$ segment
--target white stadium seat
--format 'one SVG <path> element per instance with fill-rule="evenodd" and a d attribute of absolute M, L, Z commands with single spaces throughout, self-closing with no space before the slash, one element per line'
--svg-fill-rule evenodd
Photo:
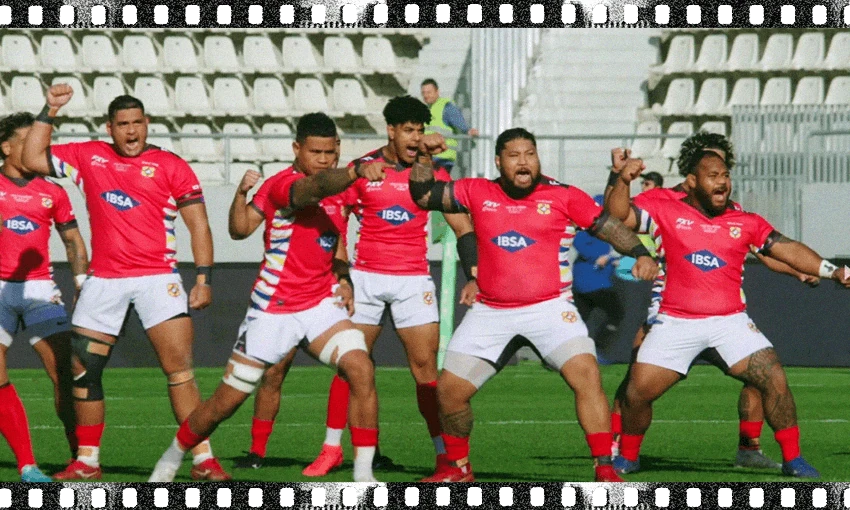
<path fill-rule="evenodd" d="M 760 65 L 763 70 L 775 70 L 790 69 L 793 56 L 793 36 L 790 34 L 780 34 L 772 34 L 767 41 L 765 49 Z"/>
<path fill-rule="evenodd" d="M 280 59 L 277 55 L 272 41 L 266 35 L 250 35 L 245 37 L 243 44 L 243 52 L 244 66 L 247 71 L 255 72 L 276 73 L 280 71 L 281 67 Z"/>
<path fill-rule="evenodd" d="M 193 162 L 189 164 L 198 178 L 202 183 L 211 184 L 223 184 L 225 180 L 223 173 L 223 163 L 205 163 Z"/>
<path fill-rule="evenodd" d="M 74 92 L 70 101 L 64 106 L 62 110 L 66 115 L 74 117 L 81 117 L 86 116 L 92 113 L 92 109 L 89 104 L 85 89 L 78 78 L 70 76 L 56 76 L 51 80 L 51 85 L 64 83 L 70 85 Z"/>
<path fill-rule="evenodd" d="M 294 106 L 297 111 L 306 113 L 313 112 L 323 112 L 329 110 L 328 102 L 323 85 L 317 78 L 300 78 L 295 80 L 294 89 Z"/>
<path fill-rule="evenodd" d="M 711 78 L 704 81 L 701 86 L 698 98 L 694 107 L 694 113 L 698 115 L 722 115 L 727 102 L 727 82 L 725 78 Z"/>
<path fill-rule="evenodd" d="M 187 72 L 196 72 L 200 70 L 198 58 L 195 48 L 190 38 L 186 36 L 180 36 L 170 35 L 165 37 L 163 44 L 163 54 L 164 64 L 167 69 L 172 71 Z"/>
<path fill-rule="evenodd" d="M 165 136 L 156 136 L 170 133 L 168 127 L 160 123 L 150 123 L 148 127 L 148 136 L 147 143 L 154 145 L 171 152 L 177 152 L 174 141 L 172 138 Z"/>
<path fill-rule="evenodd" d="M 758 78 L 740 78 L 735 83 L 729 100 L 728 107 L 747 105 L 758 105 L 760 97 L 760 84 Z"/>
<path fill-rule="evenodd" d="M 720 71 L 725 70 L 727 62 L 728 42 L 726 34 L 712 34 L 704 37 L 701 47 L 699 55 L 693 69 L 699 71 Z"/>
<path fill-rule="evenodd" d="M 850 76 L 840 76 L 835 78 L 834 78 L 830 84 L 824 103 L 828 105 L 850 105 Z"/>
<path fill-rule="evenodd" d="M 792 62 L 792 68 L 797 69 L 816 69 L 822 66 L 825 52 L 825 38 L 823 32 L 807 32 L 800 35 L 797 41 L 797 45 Z"/>
<path fill-rule="evenodd" d="M 653 105 L 653 111 L 659 114 L 669 115 L 690 113 L 694 104 L 694 80 L 690 78 L 678 78 L 671 81 L 663 105 L 657 104 Z"/>
<path fill-rule="evenodd" d="M 664 73 L 668 73 L 683 72 L 688 70 L 693 66 L 695 57 L 695 43 L 693 35 L 676 35 L 671 41 L 668 50 L 667 57 L 663 63 L 653 67 Z"/>
<path fill-rule="evenodd" d="M 850 65 L 850 32 L 844 31 L 836 31 L 832 38 L 826 58 L 824 60 L 823 66 L 828 69 L 847 69 Z"/>
<path fill-rule="evenodd" d="M 734 40 L 727 64 L 728 70 L 732 71 L 743 70 L 754 70 L 759 68 L 759 46 L 758 35 L 754 33 L 746 33 L 737 35 Z"/>
<path fill-rule="evenodd" d="M 761 100 L 759 104 L 763 106 L 778 105 L 785 105 L 791 103 L 791 81 L 789 77 L 775 77 L 769 79 L 765 85 Z"/>
<path fill-rule="evenodd" d="M 50 34 L 42 37 L 39 52 L 44 70 L 66 72 L 79 72 L 79 66 L 73 47 L 69 38 L 62 34 Z"/>
<path fill-rule="evenodd" d="M 155 72 L 159 71 L 159 61 L 157 53 L 152 40 L 149 36 L 141 35 L 128 35 L 124 37 L 122 44 L 122 58 L 124 63 L 125 71 Z"/>
<path fill-rule="evenodd" d="M 386 73 L 394 73 L 397 69 L 397 65 L 396 56 L 393 50 L 390 40 L 382 37 L 366 37 L 363 41 L 363 67 L 377 72 Z"/>
<path fill-rule="evenodd" d="M 109 37 L 101 34 L 89 34 L 82 37 L 82 62 L 84 66 L 98 72 L 110 72 L 119 70 L 120 64 L 116 51 Z"/>
<path fill-rule="evenodd" d="M 723 121 L 707 121 L 702 124 L 698 130 L 713 133 L 720 134 L 726 136 L 727 134 L 726 123 Z"/>
<path fill-rule="evenodd" d="M 691 122 L 673 122 L 667 130 L 667 135 L 680 135 L 675 137 L 665 138 L 661 149 L 661 153 L 664 158 L 671 159 L 677 158 L 680 151 L 680 148 L 685 139 L 693 133 L 693 126 Z"/>
<path fill-rule="evenodd" d="M 818 105 L 823 103 L 824 99 L 824 81 L 822 76 L 808 76 L 799 80 L 797 84 L 793 99 L 791 103 L 795 105 Z"/>
<path fill-rule="evenodd" d="M 13 34 L 8 34 L 3 36 L 0 42 L 0 47 L 2 47 L 2 58 L 5 68 L 17 71 L 34 71 L 40 69 L 41 65 L 37 60 L 31 40 L 27 37 L 23 35 Z"/>
<path fill-rule="evenodd" d="M 335 72 L 360 72 L 360 60 L 355 51 L 351 39 L 346 37 L 336 36 L 331 36 L 324 39 L 323 53 L 324 63 L 325 67 Z"/>
<path fill-rule="evenodd" d="M 265 180 L 273 176 L 292 165 L 292 161 L 273 161 L 275 162 L 265 163 L 262 166 L 262 173 Z"/>
<path fill-rule="evenodd" d="M 660 138 L 642 138 L 640 139 L 635 139 L 631 147 L 633 157 L 645 158 L 649 158 L 658 152 L 661 144 Z M 644 121 L 639 124 L 636 130 L 636 134 L 641 135 L 650 135 L 661 134 L 661 126 L 659 122 L 655 121 Z"/>
<path fill-rule="evenodd" d="M 45 101 L 45 92 L 40 81 L 36 78 L 31 76 L 14 76 L 11 81 L 10 92 L 10 109 L 14 111 L 22 111 L 39 112 L 44 105 Z"/>
<path fill-rule="evenodd" d="M 349 113 L 355 115 L 363 115 L 367 112 L 366 98 L 362 87 L 356 79 L 348 78 L 337 78 L 333 84 L 333 100 L 335 111 L 340 112 Z"/>
<path fill-rule="evenodd" d="M 152 115 L 168 115 L 174 113 L 163 81 L 157 77 L 140 77 L 135 80 L 133 95 L 142 101 L 145 106 L 146 112 Z"/>
<path fill-rule="evenodd" d="M 226 36 L 207 36 L 204 40 L 204 60 L 206 68 L 213 71 L 231 73 L 238 72 L 241 68 L 232 39 Z"/>
<path fill-rule="evenodd" d="M 218 149 L 216 141 L 211 138 L 181 138 L 181 144 L 183 152 L 183 156 L 187 159 L 201 161 L 217 161 L 221 159 L 222 155 Z M 187 123 L 181 127 L 181 134 L 207 135 L 211 133 L 211 127 L 205 124 L 195 123 Z"/>
<path fill-rule="evenodd" d="M 124 86 L 120 79 L 114 76 L 99 76 L 94 79 L 92 96 L 93 102 L 93 110 L 99 112 L 106 113 L 110 102 L 115 98 L 126 93 Z"/>
<path fill-rule="evenodd" d="M 284 92 L 283 85 L 279 79 L 271 77 L 259 77 L 254 82 L 252 95 L 254 108 L 257 114 L 262 115 L 283 115 L 289 111 L 288 103 Z"/>
<path fill-rule="evenodd" d="M 235 138 L 230 140 L 230 156 L 232 160 L 252 161 L 261 158 L 261 150 L 255 139 L 249 138 Z M 252 135 L 253 131 L 249 125 L 245 123 L 225 123 L 221 131 L 226 134 Z"/>
<path fill-rule="evenodd" d="M 230 77 L 219 77 L 214 80 L 213 87 L 213 103 L 217 114 L 223 113 L 227 115 L 244 115 L 249 114 L 252 110 L 244 87 L 242 83 L 238 78 Z"/>
<path fill-rule="evenodd" d="M 288 72 L 314 73 L 320 71 L 322 65 L 317 52 L 306 36 L 288 36 L 283 38 L 282 45 L 282 58 L 284 70 Z"/>
<path fill-rule="evenodd" d="M 84 124 L 78 123 L 69 123 L 67 122 L 60 125 L 56 128 L 56 132 L 57 136 L 56 141 L 57 144 L 72 143 L 92 141 L 90 137 L 81 135 L 78 133 L 87 133 L 91 131 L 89 127 Z"/>
<path fill-rule="evenodd" d="M 246 172 L 249 170 L 254 170 L 262 173 L 261 167 L 252 163 L 248 163 L 232 162 L 229 166 L 229 177 L 228 182 L 231 184 L 238 185 Z"/>
<path fill-rule="evenodd" d="M 175 83 L 175 105 L 177 109 L 188 114 L 195 115 L 206 115 L 212 113 L 212 107 L 204 83 L 199 77 L 193 76 L 179 76 Z"/>
<path fill-rule="evenodd" d="M 289 138 L 264 138 L 261 143 L 264 155 L 270 158 L 285 160 L 294 157 L 292 150 L 292 142 L 294 138 L 290 136 Z M 261 131 L 263 135 L 292 135 L 291 129 L 288 124 L 280 123 L 267 123 L 262 126 Z"/>

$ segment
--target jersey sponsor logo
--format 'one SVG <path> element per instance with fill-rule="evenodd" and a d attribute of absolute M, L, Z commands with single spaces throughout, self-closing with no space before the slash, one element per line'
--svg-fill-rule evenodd
<path fill-rule="evenodd" d="M 110 190 L 102 193 L 101 196 L 104 200 L 116 209 L 120 211 L 126 211 L 140 205 L 140 202 L 135 200 L 124 192 L 120 190 Z"/>
<path fill-rule="evenodd" d="M 21 203 L 26 203 L 30 201 L 33 197 L 32 195 L 22 195 L 14 194 L 13 192 L 12 197 L 16 202 Z"/>
<path fill-rule="evenodd" d="M 550 204 L 546 203 L 538 203 L 537 206 L 537 210 L 538 214 L 545 215 L 549 215 L 551 212 L 551 208 Z"/>
<path fill-rule="evenodd" d="M 399 205 L 394 206 L 380 211 L 376 214 L 382 219 L 393 225 L 398 226 L 413 220 L 416 216 L 412 213 Z"/>
<path fill-rule="evenodd" d="M 122 163 L 114 163 L 113 166 L 114 169 L 119 172 L 125 172 L 131 169 L 133 165 Z"/>
<path fill-rule="evenodd" d="M 407 183 L 399 183 L 391 182 L 390 185 L 394 189 L 398 191 L 408 191 L 409 189 L 409 184 Z"/>
<path fill-rule="evenodd" d="M 317 238 L 317 242 L 324 251 L 329 252 L 335 247 L 337 241 L 338 235 L 329 231 L 324 233 L 319 237 Z"/>
<path fill-rule="evenodd" d="M 19 215 L 8 219 L 4 222 L 5 228 L 19 235 L 25 235 L 35 231 L 40 227 L 37 223 L 22 215 Z"/>
<path fill-rule="evenodd" d="M 577 322 L 578 318 L 575 312 L 571 311 L 564 311 L 561 315 L 563 321 L 569 323 L 573 323 Z"/>
<path fill-rule="evenodd" d="M 495 212 L 500 205 L 502 205 L 500 203 L 493 201 L 487 200 L 483 202 L 482 211 L 491 211 Z"/>
<path fill-rule="evenodd" d="M 733 226 L 729 228 L 729 234 L 731 238 L 736 239 L 740 238 L 741 236 L 741 228 L 737 226 Z"/>
<path fill-rule="evenodd" d="M 432 292 L 430 291 L 425 291 L 423 294 L 423 303 L 429 306 L 433 304 L 434 302 L 434 297 Z"/>
<path fill-rule="evenodd" d="M 711 225 L 701 224 L 701 227 L 704 233 L 712 234 L 717 233 L 721 226 L 717 225 Z"/>
<path fill-rule="evenodd" d="M 175 283 L 168 283 L 167 286 L 167 291 L 168 295 L 172 297 L 176 297 L 180 296 L 181 293 L 179 284 Z"/>
<path fill-rule="evenodd" d="M 47 197 L 42 197 L 42 198 L 41 202 L 43 207 L 47 208 L 51 208 L 53 206 L 53 202 L 51 198 Z"/>
<path fill-rule="evenodd" d="M 505 207 L 509 213 L 510 214 L 521 214 L 527 207 L 528 206 L 522 205 L 515 206 L 513 205 L 509 205 Z"/>
<path fill-rule="evenodd" d="M 380 191 L 382 189 L 383 181 L 372 181 L 374 182 L 370 182 L 366 183 L 365 188 L 366 186 L 366 192 Z"/>
<path fill-rule="evenodd" d="M 676 228 L 678 229 L 689 230 L 691 229 L 694 222 L 693 220 L 690 220 L 682 218 L 677 218 L 676 223 Z"/>
<path fill-rule="evenodd" d="M 91 158 L 91 164 L 92 166 L 96 166 L 105 167 L 109 160 L 101 156 L 97 155 L 93 155 Z"/>
<path fill-rule="evenodd" d="M 512 230 L 499 235 L 491 239 L 492 242 L 501 248 L 509 252 L 513 253 L 528 247 L 535 243 L 536 241 L 515 231 Z"/>
<path fill-rule="evenodd" d="M 141 175 L 148 178 L 153 178 L 155 175 L 155 171 L 156 169 L 152 166 L 142 166 L 141 171 Z"/>
<path fill-rule="evenodd" d="M 726 262 L 709 251 L 707 250 L 703 250 L 696 252 L 694 252 L 685 256 L 686 259 L 703 272 L 707 272 L 724 267 Z"/>

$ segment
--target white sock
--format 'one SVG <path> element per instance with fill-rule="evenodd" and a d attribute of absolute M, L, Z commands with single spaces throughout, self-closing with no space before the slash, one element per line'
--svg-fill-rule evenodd
<path fill-rule="evenodd" d="M 442 455 L 447 453 L 445 447 L 442 437 L 440 435 L 432 437 L 432 439 L 435 449 L 437 455 Z"/>
<path fill-rule="evenodd" d="M 181 448 L 179 442 L 176 437 L 175 437 L 172 443 L 166 451 L 165 451 L 160 459 L 159 463 L 166 463 L 166 464 L 179 466 L 181 464 L 186 451 Z"/>
<path fill-rule="evenodd" d="M 326 428 L 326 437 L 323 444 L 330 446 L 341 446 L 341 439 L 344 429 L 340 429 Z"/>
<path fill-rule="evenodd" d="M 372 470 L 372 464 L 376 450 L 376 447 L 372 446 L 373 447 L 355 447 L 354 470 L 354 481 L 359 482 L 375 481 Z"/>
<path fill-rule="evenodd" d="M 85 453 L 77 455 L 77 460 L 91 467 L 99 467 L 99 447 L 91 446 L 83 446 L 79 447 L 79 451 Z"/>
<path fill-rule="evenodd" d="M 202 453 L 193 453 L 193 465 L 198 465 L 205 461 L 214 457 L 211 446 L 209 440 L 204 440 L 194 449 L 198 449 L 198 447 L 204 446 Z"/>

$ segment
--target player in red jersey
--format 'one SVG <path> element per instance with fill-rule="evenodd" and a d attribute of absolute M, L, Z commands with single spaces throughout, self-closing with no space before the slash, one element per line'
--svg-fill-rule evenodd
<path fill-rule="evenodd" d="M 23 143 L 34 121 L 31 113 L 17 113 L 0 120 L 0 146 L 3 162 L 0 179 L 0 217 L 2 224 L 0 235 L 0 372 L 0 430 L 16 456 L 22 482 L 51 481 L 35 464 L 26 413 L 6 370 L 7 350 L 15 336 L 28 340 L 41 359 L 53 384 L 56 412 L 63 424 L 72 454 L 76 453 L 75 419 L 71 391 L 72 382 L 71 369 L 70 326 L 60 292 L 53 279 L 49 253 L 50 226 L 54 224 L 66 248 L 67 256 L 78 288 L 88 268 L 87 250 L 78 228 L 68 195 L 62 187 L 55 183 L 25 171 L 21 163 Z"/>
<path fill-rule="evenodd" d="M 181 422 L 201 402 L 192 367 L 193 324 L 188 314 L 186 294 L 177 269 L 175 227 L 178 211 L 189 229 L 198 274 L 187 303 L 192 309 L 203 309 L 211 303 L 212 240 L 201 188 L 191 168 L 178 156 L 146 143 L 148 122 L 142 102 L 130 96 L 119 96 L 109 104 L 107 128 L 113 144 L 99 141 L 50 145 L 53 121 L 60 108 L 69 102 L 74 92 L 67 84 L 56 84 L 47 91 L 47 102 L 25 140 L 22 156 L 24 167 L 40 174 L 71 178 L 84 194 L 90 218 L 92 257 L 88 277 L 82 286 L 73 317 L 72 349 L 80 369 L 74 371 L 74 394 L 79 446 L 77 458 L 54 478 L 62 480 L 101 478 L 99 455 L 105 415 L 102 375 L 129 308 L 132 303 L 156 352 L 168 382 L 168 391 L 175 417 Z M 229 479 L 212 452 L 208 442 L 193 450 L 195 464 L 191 474 L 194 478 L 221 481 Z"/>
<path fill-rule="evenodd" d="M 384 166 L 387 178 L 380 182 L 357 181 L 343 193 L 346 204 L 353 207 L 360 221 L 360 225 L 351 272 L 355 295 L 355 313 L 351 321 L 364 333 L 370 353 L 382 329 L 381 317 L 389 306 L 395 328 L 406 351 L 411 372 L 416 384 L 417 404 L 435 448 L 437 468 L 446 465 L 445 448 L 441 436 L 436 393 L 439 320 L 435 286 L 431 278 L 427 256 L 427 226 L 429 214 L 418 209 L 408 190 L 408 176 L 426 125 L 430 120 L 430 109 L 423 103 L 409 95 L 390 99 L 383 111 L 387 127 L 388 143 L 351 163 L 379 162 Z M 318 458 L 301 472 L 307 476 L 323 476 L 343 462 L 341 436 L 346 423 L 348 400 L 348 388 L 344 380 L 335 376 L 330 388 L 325 440 Z M 449 214 L 445 220 L 458 236 L 458 252 L 468 280 L 473 280 L 472 271 L 477 262 L 471 222 L 465 214 Z M 435 171 L 436 179 L 450 181 L 449 173 L 440 168 Z"/>
<path fill-rule="evenodd" d="M 223 379 L 211 398 L 202 404 L 182 423 L 172 444 L 157 464 L 149 481 L 167 482 L 172 480 L 186 450 L 212 433 L 219 424 L 233 414 L 256 387 L 268 367 L 278 363 L 298 345 L 327 365 L 335 366 L 351 387 L 350 419 L 352 440 L 355 450 L 353 481 L 373 482 L 372 461 L 378 441 L 378 405 L 374 382 L 374 367 L 368 355 L 362 332 L 354 328 L 345 309 L 339 306 L 337 297 L 350 298 L 350 287 L 335 289 L 339 279 L 332 271 L 336 244 L 339 238 L 341 222 L 333 218 L 339 214 L 336 200 L 325 200 L 341 192 L 359 178 L 377 182 L 384 178 L 383 165 L 371 164 L 347 168 L 328 169 L 327 165 L 334 159 L 336 131 L 333 121 L 324 114 L 310 114 L 301 118 L 296 130 L 296 164 L 267 180 L 253 197 L 252 204 L 263 213 L 265 221 L 265 255 L 251 297 L 251 303 Z M 314 166 L 301 165 L 302 151 L 306 158 L 318 157 Z"/>
<path fill-rule="evenodd" d="M 739 425 L 739 441 L 734 466 L 739 467 L 781 469 L 781 465 L 766 456 L 761 449 L 760 438 L 764 417 L 761 394 L 757 388 L 749 384 L 744 384 L 738 403 Z M 666 277 L 662 258 L 662 268 L 653 286 L 651 302 L 646 323 L 637 331 L 633 342 L 632 363 L 649 329 L 657 316 Z M 723 153 L 729 165 L 733 166 L 735 158 L 731 145 L 724 136 L 706 133 L 697 133 L 682 147 L 692 151 L 694 146 L 715 149 Z M 760 252 L 752 245 L 751 252 L 767 267 L 776 272 L 790 275 L 811 286 L 817 286 L 821 280 L 816 276 L 800 273 L 786 264 Z M 615 395 L 612 413 L 612 427 L 615 438 L 614 454 L 619 453 L 619 439 L 622 432 L 621 405 L 628 382 L 630 372 L 628 370 Z M 629 149 L 614 148 L 612 152 L 612 174 L 605 192 L 608 197 L 614 188 L 626 184 L 619 177 L 630 155 Z M 655 187 L 648 190 L 644 179 L 643 190 L 636 200 L 654 197 L 681 199 L 686 196 L 689 189 L 687 179 L 672 188 Z M 628 212 L 628 191 L 620 199 L 606 202 L 606 208 L 616 217 L 624 220 Z M 698 357 L 725 371 L 721 360 L 707 351 Z M 680 168 L 681 177 L 687 177 L 687 170 Z M 661 239 L 658 235 L 652 242 L 660 244 Z M 680 160 L 684 165 L 687 157 L 681 156 Z M 734 207 L 741 209 L 739 205 L 733 202 Z"/>
<path fill-rule="evenodd" d="M 653 402 L 686 375 L 694 359 L 705 349 L 713 349 L 724 365 L 727 374 L 754 386 L 761 392 L 766 419 L 782 449 L 784 474 L 797 477 L 818 477 L 819 473 L 801 457 L 795 404 L 783 370 L 772 346 L 746 314 L 741 292 L 744 261 L 752 245 L 801 272 L 835 279 L 847 287 L 850 283 L 842 271 L 804 245 L 784 237 L 759 215 L 738 210 L 730 203 L 731 182 L 726 152 L 687 140 L 684 145 L 681 167 L 688 169 L 688 195 L 681 199 L 650 198 L 636 199 L 625 224 L 646 233 L 656 228 L 662 238 L 667 277 L 658 317 L 640 348 L 632 368 L 623 405 L 623 432 L 620 456 L 615 458 L 615 469 L 623 474 L 640 470 L 639 455 L 640 444 L 651 420 Z M 639 161 L 622 171 L 620 178 L 626 181 L 638 176 L 641 165 Z"/>
<path fill-rule="evenodd" d="M 467 212 L 471 215 L 480 253 L 477 280 L 480 291 L 477 300 L 455 332 L 448 347 L 438 386 L 440 414 L 450 467 L 424 480 L 434 482 L 472 481 L 474 477 L 469 460 L 469 438 L 473 422 L 470 400 L 482 385 L 503 366 L 505 349 L 516 334 L 527 338 L 548 364 L 559 371 L 576 396 L 577 415 L 595 462 L 596 481 L 620 481 L 611 464 L 610 409 L 602 389 L 595 348 L 571 298 L 571 271 L 568 256 L 576 228 L 582 228 L 636 259 L 632 274 L 642 279 L 654 279 L 658 267 L 635 234 L 605 212 L 585 192 L 542 175 L 534 136 L 523 128 L 514 128 L 501 133 L 497 139 L 495 163 L 501 174 L 497 180 L 461 179 L 453 183 L 435 182 L 429 155 L 443 149 L 442 136 L 430 135 L 423 140 L 410 176 L 410 193 L 420 207 L 452 213 Z"/>

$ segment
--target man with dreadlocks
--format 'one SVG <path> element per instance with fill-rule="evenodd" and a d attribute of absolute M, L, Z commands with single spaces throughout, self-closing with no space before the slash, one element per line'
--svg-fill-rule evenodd
<path fill-rule="evenodd" d="M 707 133 L 699 133 L 684 142 L 679 161 L 680 168 L 686 175 L 686 193 L 679 197 L 638 197 L 626 211 L 624 223 L 642 233 L 652 233 L 663 238 L 662 255 L 666 262 L 667 277 L 658 314 L 632 365 L 623 403 L 623 431 L 620 456 L 614 459 L 615 470 L 623 474 L 640 470 L 639 453 L 640 445 L 652 419 L 652 403 L 685 376 L 695 358 L 706 349 L 711 349 L 722 362 L 726 374 L 754 386 L 762 397 L 766 421 L 774 431 L 783 455 L 782 473 L 788 476 L 818 478 L 820 473 L 801 457 L 795 404 L 784 373 L 772 345 L 749 318 L 741 294 L 743 263 L 752 246 L 803 273 L 834 279 L 850 288 L 850 276 L 803 244 L 789 239 L 777 231 L 761 216 L 739 210 L 729 199 L 731 190 L 730 167 L 734 162 L 722 148 L 730 146 L 706 142 Z M 640 160 L 628 158 L 609 197 L 613 210 L 621 210 L 623 196 L 628 196 L 628 184 L 639 175 L 644 166 Z"/>
<path fill-rule="evenodd" d="M 781 465 L 765 455 L 761 449 L 760 436 L 764 421 L 764 414 L 761 395 L 756 387 L 744 383 L 738 403 L 739 425 L 739 442 L 734 465 L 738 467 L 780 469 Z M 700 132 L 691 137 L 683 144 L 679 158 L 680 176 L 687 178 L 687 164 L 695 151 L 712 148 L 722 152 L 729 168 L 734 167 L 735 159 L 733 148 L 727 138 L 718 134 Z M 633 343 L 632 356 L 633 360 L 646 335 L 657 316 L 666 279 L 662 264 L 662 269 L 655 281 L 646 322 L 636 333 Z M 761 253 L 752 245 L 750 250 L 765 266 L 776 272 L 790 275 L 811 286 L 817 286 L 821 280 L 817 276 L 800 273 L 786 264 L 768 255 Z M 622 433 L 621 402 L 624 398 L 630 372 L 628 370 L 616 392 L 612 408 L 612 431 L 615 437 L 614 451 L 619 452 L 619 440 Z M 671 188 L 656 187 L 645 190 L 635 198 L 636 202 L 653 197 L 680 199 L 686 196 L 689 189 L 687 179 Z M 612 152 L 612 171 L 606 191 L 606 197 L 621 183 L 620 174 L 630 154 L 629 149 L 615 148 Z M 606 200 L 606 208 L 619 218 L 624 219 L 629 210 L 627 189 L 625 195 L 617 195 L 621 200 Z M 701 353 L 699 357 L 725 371 L 722 363 L 710 350 Z M 660 236 L 651 240 L 660 245 Z M 733 207 L 741 209 L 739 204 L 732 202 Z M 742 290 L 741 299 L 746 299 Z"/>

